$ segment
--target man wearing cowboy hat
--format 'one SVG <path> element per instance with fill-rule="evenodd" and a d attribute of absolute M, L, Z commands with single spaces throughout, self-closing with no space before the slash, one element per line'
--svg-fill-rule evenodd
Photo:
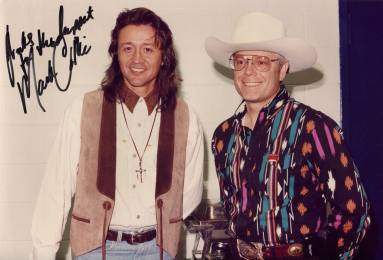
<path fill-rule="evenodd" d="M 212 150 L 214 155 L 220 190 L 221 200 L 229 219 L 229 232 L 233 238 L 233 259 L 265 259 L 328 258 L 331 253 L 333 258 L 352 259 L 370 223 L 369 212 L 369 204 L 357 170 L 344 142 L 339 126 L 329 117 L 291 98 L 281 83 L 288 71 L 295 72 L 311 67 L 317 58 L 315 49 L 302 40 L 286 37 L 283 23 L 270 15 L 262 13 L 251 13 L 240 18 L 235 29 L 232 43 L 224 42 L 210 36 L 205 43 L 207 52 L 214 61 L 234 70 L 234 86 L 244 102 L 244 109 L 223 122 L 217 127 L 212 139 Z"/>

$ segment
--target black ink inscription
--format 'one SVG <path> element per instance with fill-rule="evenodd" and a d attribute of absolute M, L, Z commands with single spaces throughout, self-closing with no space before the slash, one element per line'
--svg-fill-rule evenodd
<path fill-rule="evenodd" d="M 94 19 L 93 14 L 93 9 L 90 5 L 85 16 L 80 16 L 74 21 L 72 26 L 68 27 L 64 25 L 64 8 L 60 5 L 58 21 L 58 33 L 56 37 L 47 37 L 46 34 L 39 29 L 37 31 L 37 42 L 31 32 L 22 32 L 20 40 L 20 46 L 16 48 L 12 48 L 9 25 L 6 26 L 6 32 L 5 43 L 7 70 L 10 83 L 13 88 L 17 86 L 24 113 L 27 113 L 27 108 L 26 99 L 31 97 L 31 87 L 34 90 L 39 106 L 44 112 L 46 111 L 40 99 L 44 92 L 48 87 L 50 83 L 54 83 L 59 91 L 67 91 L 70 85 L 72 76 L 73 69 L 76 65 L 79 57 L 87 55 L 91 49 L 91 45 L 84 44 L 81 40 L 86 38 L 86 35 L 81 38 L 77 34 L 89 20 Z M 35 54 L 42 56 L 44 51 L 49 48 L 52 52 L 52 58 L 48 60 L 47 67 L 47 73 L 45 77 L 41 78 L 37 78 L 36 73 Z M 58 81 L 59 72 L 57 72 L 55 67 L 56 61 L 60 58 L 68 60 L 68 77 L 64 83 Z M 20 60 L 21 76 L 20 80 L 15 79 L 15 71 L 14 62 Z M 69 39 L 69 35 L 73 36 Z"/>

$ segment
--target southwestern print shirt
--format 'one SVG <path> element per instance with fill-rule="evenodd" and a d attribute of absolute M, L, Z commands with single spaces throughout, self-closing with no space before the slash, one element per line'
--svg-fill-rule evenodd
<path fill-rule="evenodd" d="M 324 114 L 290 98 L 283 85 L 277 95 L 266 107 L 264 107 L 260 112 L 253 130 L 243 126 L 242 121 L 246 108 L 220 124 L 213 135 L 212 146 L 220 188 L 221 200 L 230 220 L 229 229 L 230 233 L 246 241 L 260 242 L 269 246 L 297 241 L 329 226 L 335 229 L 337 246 L 341 260 L 352 258 L 370 223 L 369 213 L 369 204 L 357 170 L 344 142 L 340 128 L 333 120 Z M 326 204 L 331 205 L 331 214 L 326 209 Z"/>

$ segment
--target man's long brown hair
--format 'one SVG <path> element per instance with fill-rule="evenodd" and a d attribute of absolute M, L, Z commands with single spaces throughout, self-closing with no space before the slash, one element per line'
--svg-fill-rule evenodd
<path fill-rule="evenodd" d="M 101 85 L 102 90 L 104 90 L 106 98 L 110 101 L 115 101 L 118 97 L 119 90 L 123 85 L 122 73 L 121 73 L 119 65 L 117 52 L 118 48 L 118 38 L 120 30 L 129 25 L 149 25 L 155 30 L 155 41 L 162 53 L 162 64 L 156 79 L 156 87 L 159 91 L 160 105 L 160 110 L 174 109 L 176 101 L 176 96 L 178 89 L 176 71 L 177 62 L 173 45 L 172 33 L 165 22 L 151 10 L 140 7 L 131 10 L 127 9 L 121 12 L 117 17 L 115 26 L 111 33 L 111 41 L 109 47 L 108 52 L 112 59 L 111 63 L 106 71 L 103 79 Z"/>

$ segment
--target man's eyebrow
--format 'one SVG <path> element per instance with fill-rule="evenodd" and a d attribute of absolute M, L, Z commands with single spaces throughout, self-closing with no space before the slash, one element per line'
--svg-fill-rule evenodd
<path fill-rule="evenodd" d="M 154 35 L 150 37 L 139 42 L 145 45 L 151 45 L 155 46 L 157 45 L 154 39 L 154 41 L 150 41 L 154 38 L 155 40 L 155 35 Z M 134 44 L 136 43 L 133 41 L 125 41 L 127 42 L 122 42 L 121 45 Z"/>

